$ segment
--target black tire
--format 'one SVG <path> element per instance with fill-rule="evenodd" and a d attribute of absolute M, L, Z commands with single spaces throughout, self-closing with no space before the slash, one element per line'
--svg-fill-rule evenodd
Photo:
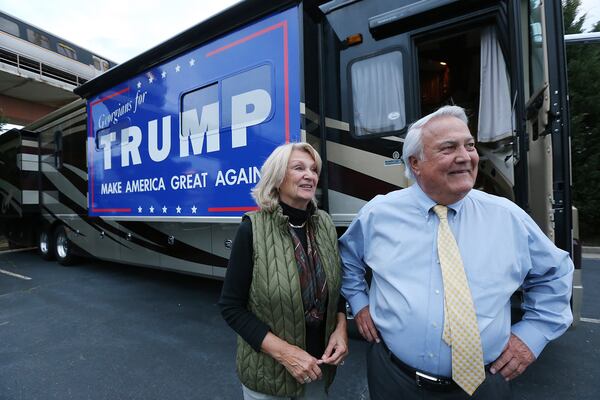
<path fill-rule="evenodd" d="M 54 255 L 56 259 L 60 264 L 64 266 L 68 266 L 74 264 L 76 260 L 76 258 L 73 253 L 72 244 L 69 239 L 66 232 L 64 226 L 60 225 L 54 230 L 53 243 Z"/>
<path fill-rule="evenodd" d="M 52 235 L 48 229 L 42 229 L 38 236 L 38 253 L 42 259 L 49 261 L 54 259 L 54 254 L 52 240 Z"/>

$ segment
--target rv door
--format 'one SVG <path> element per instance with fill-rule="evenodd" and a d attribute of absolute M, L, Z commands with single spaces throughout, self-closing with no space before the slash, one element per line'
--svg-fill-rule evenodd
<path fill-rule="evenodd" d="M 528 31 L 528 81 L 529 97 L 527 104 L 528 131 L 530 140 L 529 165 L 529 180 L 536 183 L 530 186 L 529 193 L 531 212 L 535 220 L 559 247 L 571 252 L 572 240 L 571 194 L 570 163 L 570 137 L 568 121 L 568 110 L 566 66 L 563 37 L 564 33 L 561 2 L 543 2 L 539 0 L 528 0 L 527 5 Z"/>

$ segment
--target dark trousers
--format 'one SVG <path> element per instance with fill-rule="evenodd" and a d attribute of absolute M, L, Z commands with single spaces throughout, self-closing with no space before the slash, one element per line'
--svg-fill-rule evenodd
<path fill-rule="evenodd" d="M 510 384 L 504 380 L 500 373 L 492 374 L 486 370 L 486 378 L 471 398 L 467 393 L 460 389 L 442 392 L 417 386 L 414 377 L 410 377 L 393 363 L 383 344 L 371 344 L 367 354 L 367 371 L 369 391 L 371 400 L 435 400 L 439 399 L 448 400 L 508 400 L 512 399 Z"/>

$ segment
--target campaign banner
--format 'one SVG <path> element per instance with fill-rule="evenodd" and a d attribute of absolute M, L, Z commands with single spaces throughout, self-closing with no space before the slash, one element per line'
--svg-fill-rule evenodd
<path fill-rule="evenodd" d="M 88 100 L 88 164 L 89 214 L 93 216 L 121 216 L 150 218 L 173 217 L 237 217 L 257 207 L 249 194 L 260 178 L 260 167 L 274 148 L 283 143 L 300 140 L 299 45 L 298 9 L 293 8 L 249 25 L 210 43 L 181 54 L 130 79 Z"/>

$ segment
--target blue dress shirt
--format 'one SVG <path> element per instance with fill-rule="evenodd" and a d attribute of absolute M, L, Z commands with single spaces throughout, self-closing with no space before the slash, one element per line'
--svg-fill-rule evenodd
<path fill-rule="evenodd" d="M 413 367 L 436 375 L 451 377 L 451 350 L 442 339 L 444 318 L 442 277 L 437 254 L 437 231 L 439 220 L 432 208 L 436 203 L 425 194 L 416 183 L 408 188 L 376 197 L 362 208 L 340 241 L 340 251 L 343 264 L 342 292 L 355 313 L 368 305 L 373 320 L 384 341 L 396 356 Z M 573 265 L 568 254 L 554 245 L 525 212 L 509 200 L 472 189 L 465 198 L 449 206 L 448 221 L 459 247 L 475 307 L 480 332 L 485 364 L 495 361 L 507 344 L 511 331 L 522 340 L 537 357 L 548 342 L 563 334 L 573 320 L 570 305 Z M 524 292 L 523 319 L 511 327 L 510 297 L 521 286 Z M 371 267 L 373 274 L 370 290 L 364 278 L 365 267 Z"/>

